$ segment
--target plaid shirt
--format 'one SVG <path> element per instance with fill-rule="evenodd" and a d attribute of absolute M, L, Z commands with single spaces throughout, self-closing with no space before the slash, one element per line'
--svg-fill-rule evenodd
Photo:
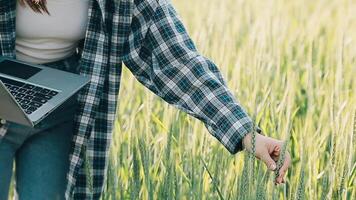
<path fill-rule="evenodd" d="M 200 54 L 191 40 L 175 10 L 168 0 L 90 0 L 89 18 L 81 60 L 80 73 L 91 78 L 91 82 L 81 90 L 78 96 L 79 106 L 76 115 L 74 134 L 70 156 L 70 168 L 67 176 L 68 182 L 66 193 L 66 199 L 99 199 L 102 192 L 105 179 L 112 133 L 116 112 L 122 65 L 123 62 L 139 81 L 150 90 L 166 101 L 203 122 L 211 134 L 219 140 L 226 148 L 232 154 L 242 150 L 241 141 L 244 136 L 253 130 L 253 122 L 228 89 L 224 80 L 216 65 L 211 61 Z M 0 0 L 0 51 L 2 56 L 15 57 L 15 25 L 16 5 L 14 0 Z M 7 123 L 0 128 L 0 133 L 6 133 Z"/>

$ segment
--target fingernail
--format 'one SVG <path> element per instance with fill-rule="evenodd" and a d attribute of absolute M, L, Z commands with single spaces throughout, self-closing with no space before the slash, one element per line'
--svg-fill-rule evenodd
<path fill-rule="evenodd" d="M 275 170 L 276 169 L 276 165 L 274 164 L 272 164 L 270 168 L 273 170 Z"/>

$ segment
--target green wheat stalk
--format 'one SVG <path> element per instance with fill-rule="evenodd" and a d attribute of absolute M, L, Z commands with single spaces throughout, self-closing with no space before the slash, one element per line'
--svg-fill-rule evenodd
<path fill-rule="evenodd" d="M 84 156 L 84 165 L 86 177 L 86 183 L 91 193 L 93 193 L 93 177 L 91 171 L 91 164 L 89 156 L 88 156 L 86 151 L 86 147 L 84 146 L 83 150 Z"/>
<path fill-rule="evenodd" d="M 205 169 L 208 173 L 208 174 L 212 181 L 214 188 L 218 194 L 218 195 L 220 199 L 220 200 L 224 200 L 223 196 L 214 178 L 210 172 L 210 171 L 207 166 L 203 159 L 201 157 L 200 159 L 202 162 Z"/>
<path fill-rule="evenodd" d="M 134 143 L 133 146 L 133 157 L 132 161 L 133 165 L 133 185 L 132 189 L 131 198 L 132 199 L 134 200 L 139 199 L 139 195 L 141 186 L 140 175 L 140 167 L 138 155 L 136 146 L 135 144 L 137 143 Z"/>

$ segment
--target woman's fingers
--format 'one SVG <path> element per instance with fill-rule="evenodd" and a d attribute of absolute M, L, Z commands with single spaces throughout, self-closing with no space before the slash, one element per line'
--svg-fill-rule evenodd
<path fill-rule="evenodd" d="M 277 162 L 280 154 L 280 147 L 279 146 L 275 146 L 271 154 L 272 159 L 276 162 Z"/>
<path fill-rule="evenodd" d="M 288 151 L 287 150 L 285 157 L 284 163 L 280 169 L 279 174 L 279 178 L 278 176 L 276 182 L 278 183 L 282 183 L 282 182 L 287 171 L 290 165 L 291 161 L 291 159 Z"/>
<path fill-rule="evenodd" d="M 266 151 L 264 152 L 263 152 L 261 156 L 260 155 L 262 161 L 265 163 L 268 169 L 273 171 L 274 170 L 276 169 L 276 164 L 274 160 L 272 158 L 270 154 Z"/>
<path fill-rule="evenodd" d="M 280 154 L 280 147 L 279 146 L 275 146 L 273 153 L 274 156 L 279 156 Z"/>

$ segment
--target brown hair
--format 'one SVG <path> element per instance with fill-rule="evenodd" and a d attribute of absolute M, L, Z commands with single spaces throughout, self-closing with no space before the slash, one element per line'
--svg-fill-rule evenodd
<path fill-rule="evenodd" d="M 27 4 L 32 10 L 38 13 L 47 13 L 48 15 L 50 14 L 48 10 L 46 5 L 47 3 L 47 1 L 45 0 L 20 0 L 20 4 L 24 6 Z"/>

